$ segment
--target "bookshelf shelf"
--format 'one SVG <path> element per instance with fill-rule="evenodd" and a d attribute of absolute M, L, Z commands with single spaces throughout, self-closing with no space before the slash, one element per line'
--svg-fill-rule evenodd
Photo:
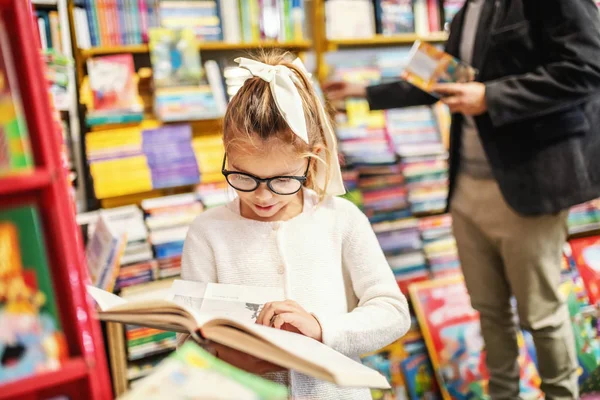
<path fill-rule="evenodd" d="M 36 398 L 35 393 L 59 386 L 85 378 L 89 373 L 87 364 L 82 357 L 72 359 L 64 363 L 59 370 L 35 375 L 27 378 L 17 380 L 0 386 L 0 400 L 4 399 L 27 398 Z"/>
<path fill-rule="evenodd" d="M 447 39 L 447 34 L 444 32 L 437 32 L 426 36 L 422 36 L 415 34 L 406 34 L 389 36 L 377 35 L 370 38 L 346 39 L 331 39 L 327 41 L 327 47 L 329 51 L 334 51 L 342 47 L 358 47 L 379 46 L 402 45 L 412 45 L 417 40 L 434 43 L 439 42 L 445 42 Z"/>
<path fill-rule="evenodd" d="M 313 44 L 309 41 L 297 41 L 293 42 L 266 42 L 244 43 L 209 42 L 201 43 L 198 50 L 205 51 L 220 51 L 243 50 L 266 48 L 275 48 L 279 47 L 287 49 L 300 51 L 310 49 Z M 149 53 L 148 45 L 143 44 L 141 45 L 132 45 L 112 47 L 99 47 L 82 50 L 80 50 L 80 54 L 83 59 L 87 59 L 91 57 L 102 55 L 127 53 L 138 54 Z"/>
<path fill-rule="evenodd" d="M 32 4 L 36 6 L 57 6 L 57 0 L 32 0 Z"/>
<path fill-rule="evenodd" d="M 53 175 L 48 169 L 36 168 L 33 172 L 0 178 L 0 195 L 4 195 L 39 189 L 49 185 L 53 179 Z"/>

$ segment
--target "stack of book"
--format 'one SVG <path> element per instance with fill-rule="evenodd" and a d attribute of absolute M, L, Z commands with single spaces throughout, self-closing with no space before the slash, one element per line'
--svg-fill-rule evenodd
<path fill-rule="evenodd" d="M 149 191 L 155 189 L 196 184 L 199 180 L 199 170 L 191 143 L 191 129 L 189 125 L 171 125 L 162 127 L 155 123 L 145 121 L 138 126 L 91 132 L 86 135 L 86 152 L 91 174 L 93 178 L 95 195 L 99 199 Z"/>
<path fill-rule="evenodd" d="M 129 361 L 134 361 L 151 356 L 158 353 L 173 350 L 176 346 L 176 332 L 169 332 L 150 328 L 126 325 L 126 335 L 128 358 Z"/>
<path fill-rule="evenodd" d="M 419 227 L 424 245 L 424 252 L 433 278 L 455 275 L 461 275 L 460 263 L 455 239 L 452 233 L 452 221 L 450 215 L 446 214 L 419 219 Z"/>
<path fill-rule="evenodd" d="M 212 134 L 203 134 L 202 136 L 194 137 L 192 140 L 192 146 L 200 171 L 200 182 L 203 184 L 211 184 L 224 182 L 225 178 L 222 174 L 222 163 L 225 151 L 222 136 L 219 132 Z"/>
<path fill-rule="evenodd" d="M 358 186 L 359 179 L 360 175 L 358 168 L 342 168 L 342 177 L 346 191 L 346 193 L 343 197 L 349 200 L 362 210 L 363 208 L 363 204 L 362 193 Z"/>
<path fill-rule="evenodd" d="M 159 0 L 86 0 L 76 2 L 79 7 L 75 7 L 74 18 L 74 23 L 77 40 L 80 48 L 97 47 L 102 46 L 107 47 L 111 46 L 134 45 L 148 42 L 148 32 L 150 28 L 159 26 L 158 12 Z"/>
<path fill-rule="evenodd" d="M 182 125 L 168 125 L 153 129 L 144 130 L 142 133 L 142 148 L 147 160 L 151 173 L 153 188 L 164 188 L 194 184 L 200 180 L 199 169 L 194 150 L 191 144 L 192 136 L 192 131 L 190 125 L 184 124 Z"/>
<path fill-rule="evenodd" d="M 407 190 L 404 184 L 404 178 L 399 164 L 387 164 L 381 165 L 358 166 L 359 175 L 358 188 L 361 192 L 362 206 L 363 211 L 372 223 L 387 221 L 392 221 L 410 216 L 410 211 L 408 203 Z"/>
<path fill-rule="evenodd" d="M 102 216 L 106 225 L 117 235 L 125 235 L 125 245 L 118 258 L 118 265 L 115 271 L 115 281 L 109 284 L 115 292 L 122 288 L 154 280 L 153 255 L 148 239 L 148 235 L 142 211 L 135 205 L 127 206 L 109 209 L 103 209 L 96 211 L 77 215 L 77 222 L 82 228 L 85 235 L 90 239 L 94 237 L 99 219 Z M 94 245 L 88 244 L 88 253 Z"/>
<path fill-rule="evenodd" d="M 571 208 L 568 218 L 569 235 L 576 235 L 588 232 L 600 230 L 600 199 L 582 204 Z"/>
<path fill-rule="evenodd" d="M 393 271 L 400 289 L 406 294 L 408 293 L 408 286 L 412 283 L 429 279 L 426 261 L 422 251 L 423 245 L 419 231 L 419 220 L 412 218 L 374 224 L 373 229 L 386 256 L 388 262 Z"/>
<path fill-rule="evenodd" d="M 443 144 L 435 116 L 430 107 L 417 107 L 413 108 L 390 110 L 386 111 L 388 134 L 396 152 L 402 161 L 403 171 L 409 191 L 409 197 L 412 213 L 416 215 L 428 214 L 441 212 L 445 209 L 448 190 L 448 176 L 447 153 Z"/>
<path fill-rule="evenodd" d="M 222 118 L 226 107 L 226 101 L 220 69 L 214 61 L 206 62 L 203 69 L 198 44 L 194 32 L 190 29 L 177 30 L 162 28 L 152 28 L 150 32 L 150 40 L 149 44 L 155 90 L 154 95 L 154 112 L 160 121 L 184 121 Z"/>
<path fill-rule="evenodd" d="M 157 268 L 157 262 L 152 259 L 127 265 L 122 265 L 119 272 L 115 286 L 115 291 L 119 291 L 124 288 L 154 281 Z"/>
<path fill-rule="evenodd" d="M 196 186 L 196 194 L 206 209 L 213 208 L 227 203 L 235 198 L 235 192 L 229 186 L 226 181 L 218 183 L 203 183 Z"/>
<path fill-rule="evenodd" d="M 183 244 L 190 225 L 203 210 L 203 206 L 192 192 L 184 194 L 144 200 L 141 205 L 146 215 L 146 223 L 150 233 L 150 240 L 154 249 L 156 261 L 156 279 L 162 279 L 181 275 L 181 256 L 183 249 Z"/>

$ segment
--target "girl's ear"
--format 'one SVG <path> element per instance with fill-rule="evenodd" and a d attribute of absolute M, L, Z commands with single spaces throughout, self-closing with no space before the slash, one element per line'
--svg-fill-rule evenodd
<path fill-rule="evenodd" d="M 319 157 L 323 155 L 323 150 L 324 152 L 325 146 L 322 144 L 316 144 L 313 148 L 313 153 Z"/>

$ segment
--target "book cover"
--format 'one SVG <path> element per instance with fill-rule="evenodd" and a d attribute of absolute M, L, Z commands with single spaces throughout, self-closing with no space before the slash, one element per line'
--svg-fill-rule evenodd
<path fill-rule="evenodd" d="M 581 312 L 584 305 L 578 298 L 577 289 L 572 280 L 567 280 L 558 287 L 560 291 L 566 299 L 573 330 L 575 341 L 575 347 L 578 361 L 581 369 L 581 373 L 579 377 L 579 382 L 581 385 L 600 364 L 600 343 L 598 340 L 598 333 L 596 324 L 590 316 L 583 317 Z"/>
<path fill-rule="evenodd" d="M 89 59 L 87 64 L 90 86 L 93 96 L 93 105 L 94 111 L 141 111 L 141 106 L 136 82 L 134 62 L 131 54 L 102 56 Z"/>
<path fill-rule="evenodd" d="M 424 91 L 438 97 L 438 95 L 432 92 L 432 86 L 439 83 L 452 83 L 469 82 L 474 80 L 477 72 L 474 68 L 430 44 L 420 41 L 416 41 L 413 46 L 410 53 L 408 62 L 401 75 L 403 79 Z"/>
<path fill-rule="evenodd" d="M 107 217 L 103 214 L 101 214 L 95 226 L 94 232 L 86 247 L 86 261 L 91 281 L 94 286 L 109 292 L 113 291 L 119 271 L 121 258 L 127 243 L 127 234 L 119 232 L 113 227 Z"/>
<path fill-rule="evenodd" d="M 441 399 L 441 395 L 437 386 L 434 373 L 429 358 L 426 354 L 421 353 L 410 356 L 401 361 L 401 371 L 405 378 L 409 398 L 415 400 L 434 400 Z"/>
<path fill-rule="evenodd" d="M 376 4 L 377 8 L 377 14 L 379 19 L 380 31 L 383 35 L 393 35 L 401 33 L 411 33 L 415 31 L 415 24 L 413 8 L 413 4 L 411 0 L 377 0 Z"/>
<path fill-rule="evenodd" d="M 32 169 L 34 165 L 29 136 L 22 101 L 20 96 L 17 72 L 14 67 L 10 45 L 4 24 L 0 22 L 0 176 L 28 171 Z"/>
<path fill-rule="evenodd" d="M 480 329 L 479 315 L 471 306 L 469 296 L 462 277 L 451 277 L 417 284 L 410 287 L 410 296 L 425 339 L 435 373 L 444 399 L 466 400 L 476 396 L 486 395 L 489 375 L 485 365 L 485 357 L 484 344 Z M 527 398 L 538 398 L 540 380 L 535 367 L 527 351 L 522 335 L 519 335 L 519 345 L 520 351 L 519 362 L 521 369 L 521 395 Z"/>
<path fill-rule="evenodd" d="M 0 324 L 2 332 L 0 336 L 0 383 L 17 379 L 36 373 L 58 369 L 67 355 L 66 341 L 62 332 L 59 314 L 47 258 L 41 223 L 37 208 L 31 205 L 0 210 Z"/>
<path fill-rule="evenodd" d="M 267 380 L 235 368 L 213 356 L 194 343 L 188 342 L 160 363 L 149 376 L 142 378 L 132 391 L 119 398 L 123 400 L 139 400 L 161 399 L 167 397 L 185 398 L 190 393 L 194 393 L 195 398 L 205 398 L 247 400 L 283 400 L 288 399 L 288 389 L 284 386 Z"/>
<path fill-rule="evenodd" d="M 205 77 L 201 64 L 200 54 L 198 50 L 198 46 L 195 35 L 192 29 L 186 29 L 178 30 L 162 28 L 153 28 L 149 30 L 149 42 L 151 61 L 153 68 L 153 77 L 156 88 L 161 88 L 183 86 L 196 86 L 200 85 Z"/>
<path fill-rule="evenodd" d="M 569 241 L 573 257 L 580 275 L 585 285 L 591 304 L 598 304 L 600 301 L 600 236 L 581 238 Z"/>

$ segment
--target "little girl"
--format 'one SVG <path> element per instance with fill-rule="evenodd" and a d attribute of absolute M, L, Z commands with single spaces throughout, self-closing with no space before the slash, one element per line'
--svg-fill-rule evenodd
<path fill-rule="evenodd" d="M 259 316 L 257 323 L 291 331 L 311 337 L 356 360 L 364 353 L 374 351 L 400 338 L 408 329 L 410 321 L 406 300 L 400 291 L 368 220 L 360 210 L 347 200 L 335 196 L 345 193 L 342 180 L 333 130 L 303 66 L 298 62 L 287 62 L 284 54 L 262 56 L 262 62 L 242 58 L 235 60 L 253 75 L 231 100 L 224 118 L 224 154 L 222 172 L 238 196 L 230 204 L 205 211 L 192 224 L 185 242 L 182 261 L 182 278 L 187 280 L 283 288 L 287 301 L 267 303 Z M 216 355 L 234 365 L 288 385 L 295 399 L 372 399 L 368 389 L 346 389 L 294 372 L 283 371 L 278 367 L 217 345 Z"/>

